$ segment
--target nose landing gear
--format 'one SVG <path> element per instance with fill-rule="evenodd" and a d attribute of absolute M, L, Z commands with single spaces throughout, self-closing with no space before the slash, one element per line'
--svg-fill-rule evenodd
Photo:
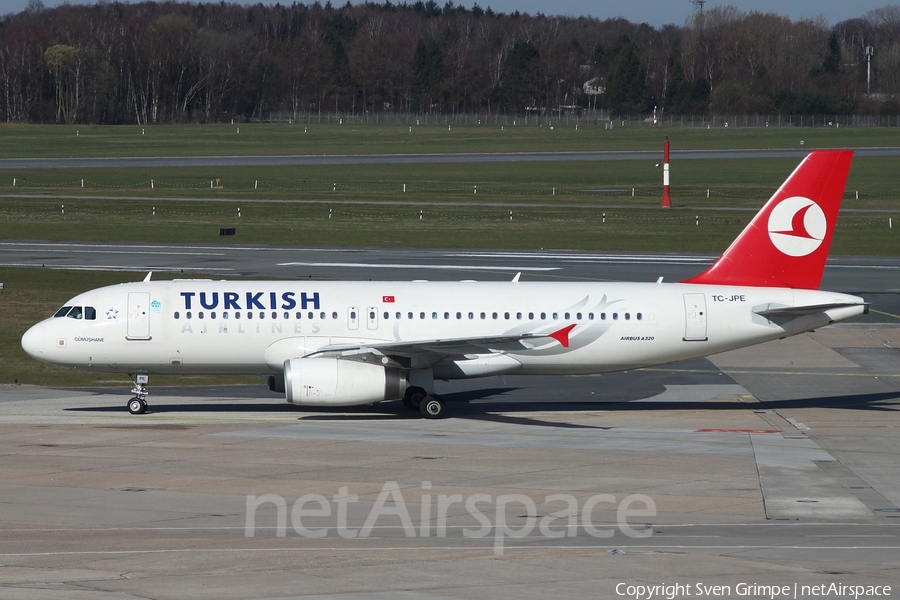
<path fill-rule="evenodd" d="M 149 375 L 145 374 L 137 374 L 134 387 L 132 391 L 135 396 L 130 399 L 126 406 L 131 414 L 144 414 L 148 408 L 148 404 L 146 398 L 148 394 L 147 387 L 149 383 Z"/>

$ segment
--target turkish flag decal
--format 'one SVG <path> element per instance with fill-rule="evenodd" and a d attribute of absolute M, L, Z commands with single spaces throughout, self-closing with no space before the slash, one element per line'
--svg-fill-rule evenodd
<path fill-rule="evenodd" d="M 386 295 L 382 298 L 383 303 L 394 303 L 395 301 L 395 297 L 391 295 L 390 296 Z"/>

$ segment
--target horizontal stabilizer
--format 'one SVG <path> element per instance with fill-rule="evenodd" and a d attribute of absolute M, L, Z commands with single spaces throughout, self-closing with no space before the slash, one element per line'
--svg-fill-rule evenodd
<path fill-rule="evenodd" d="M 799 316 L 819 313 L 834 309 L 846 308 L 859 306 L 859 303 L 830 303 L 813 305 L 797 306 L 790 306 L 776 305 L 770 303 L 754 309 L 754 313 L 765 317 L 778 316 Z M 868 314 L 868 304 L 865 304 L 865 310 L 864 314 Z"/>

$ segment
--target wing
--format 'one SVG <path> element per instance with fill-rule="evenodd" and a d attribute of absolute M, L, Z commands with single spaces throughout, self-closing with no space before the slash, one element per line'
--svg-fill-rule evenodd
<path fill-rule="evenodd" d="M 545 334 L 533 333 L 499 336 L 489 336 L 391 342 L 387 341 L 345 345 L 327 345 L 303 358 L 332 357 L 370 362 L 372 358 L 384 359 L 406 368 L 426 368 L 448 358 L 461 358 L 474 355 L 495 354 L 532 349 L 542 340 L 554 339 L 567 348 L 569 344 L 569 333 L 576 325 L 570 325 L 560 330 Z"/>

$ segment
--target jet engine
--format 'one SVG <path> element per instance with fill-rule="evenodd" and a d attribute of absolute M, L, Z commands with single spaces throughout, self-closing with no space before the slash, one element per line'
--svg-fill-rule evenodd
<path fill-rule="evenodd" d="M 360 362 L 322 357 L 324 358 L 294 358 L 284 362 L 284 382 L 286 399 L 289 403 L 311 406 L 345 406 L 366 404 L 402 398 L 408 384 L 406 373 L 396 368 L 389 368 Z"/>

